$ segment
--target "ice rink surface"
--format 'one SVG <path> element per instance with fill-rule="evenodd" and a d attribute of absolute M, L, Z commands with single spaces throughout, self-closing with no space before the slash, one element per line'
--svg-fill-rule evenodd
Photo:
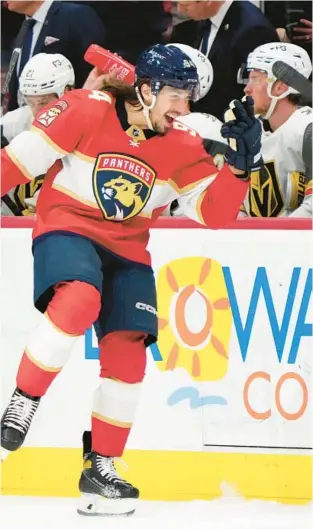
<path fill-rule="evenodd" d="M 17 497 L 0 496 L 0 527 L 28 529 L 143 529 L 307 529 L 313 528 L 313 505 L 293 506 L 252 500 L 248 501 L 235 498 L 224 498 L 212 501 L 174 502 L 139 502 L 137 510 L 133 516 L 125 518 L 91 517 L 83 517 L 76 514 L 77 500 L 69 499 Z"/>

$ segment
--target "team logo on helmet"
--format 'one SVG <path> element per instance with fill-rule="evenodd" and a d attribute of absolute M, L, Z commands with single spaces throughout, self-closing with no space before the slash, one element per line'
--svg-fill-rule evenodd
<path fill-rule="evenodd" d="M 135 217 L 145 206 L 150 196 L 156 176 L 156 172 L 149 166 L 136 157 L 115 153 L 105 153 L 98 156 L 93 173 L 93 187 L 95 196 L 98 204 L 106 220 L 115 221 L 124 221 Z"/>

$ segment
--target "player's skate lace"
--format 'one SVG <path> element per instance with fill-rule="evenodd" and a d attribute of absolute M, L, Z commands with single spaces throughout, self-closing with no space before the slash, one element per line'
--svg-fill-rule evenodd
<path fill-rule="evenodd" d="M 126 484 L 132 486 L 127 481 L 120 477 L 116 470 L 114 463 L 114 459 L 110 457 L 106 457 L 98 455 L 96 459 L 96 465 L 97 469 L 103 478 L 104 478 L 108 481 L 114 484 L 117 483 L 121 483 Z"/>
<path fill-rule="evenodd" d="M 34 401 L 16 392 L 12 397 L 11 401 L 6 412 L 2 427 L 5 426 L 14 428 L 18 430 L 24 435 L 28 430 L 39 403 L 38 401 Z"/>

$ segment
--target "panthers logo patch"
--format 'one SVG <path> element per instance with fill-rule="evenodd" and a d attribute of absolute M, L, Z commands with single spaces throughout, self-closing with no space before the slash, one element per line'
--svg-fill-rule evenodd
<path fill-rule="evenodd" d="M 106 220 L 115 221 L 124 221 L 135 217 L 145 206 L 150 196 L 156 176 L 156 172 L 148 165 L 135 157 L 116 153 L 106 153 L 98 155 L 93 173 L 93 189 L 98 204 Z"/>

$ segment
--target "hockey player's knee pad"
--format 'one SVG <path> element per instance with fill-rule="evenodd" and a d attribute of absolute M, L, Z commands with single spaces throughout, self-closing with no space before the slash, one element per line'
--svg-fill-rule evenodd
<path fill-rule="evenodd" d="M 115 331 L 108 334 L 101 340 L 99 348 L 100 350 L 100 360 L 101 372 L 100 376 L 103 378 L 112 378 L 130 384 L 140 383 L 144 379 L 146 364 L 146 349 L 144 341 L 146 337 L 146 333 L 135 331 Z"/>
<path fill-rule="evenodd" d="M 99 292 L 94 286 L 87 283 L 75 280 L 75 281 L 61 283 L 56 286 L 54 296 L 47 308 L 47 313 L 52 322 L 61 330 L 67 334 L 76 335 L 83 335 L 86 331 L 97 319 L 101 306 L 101 296 Z"/>

